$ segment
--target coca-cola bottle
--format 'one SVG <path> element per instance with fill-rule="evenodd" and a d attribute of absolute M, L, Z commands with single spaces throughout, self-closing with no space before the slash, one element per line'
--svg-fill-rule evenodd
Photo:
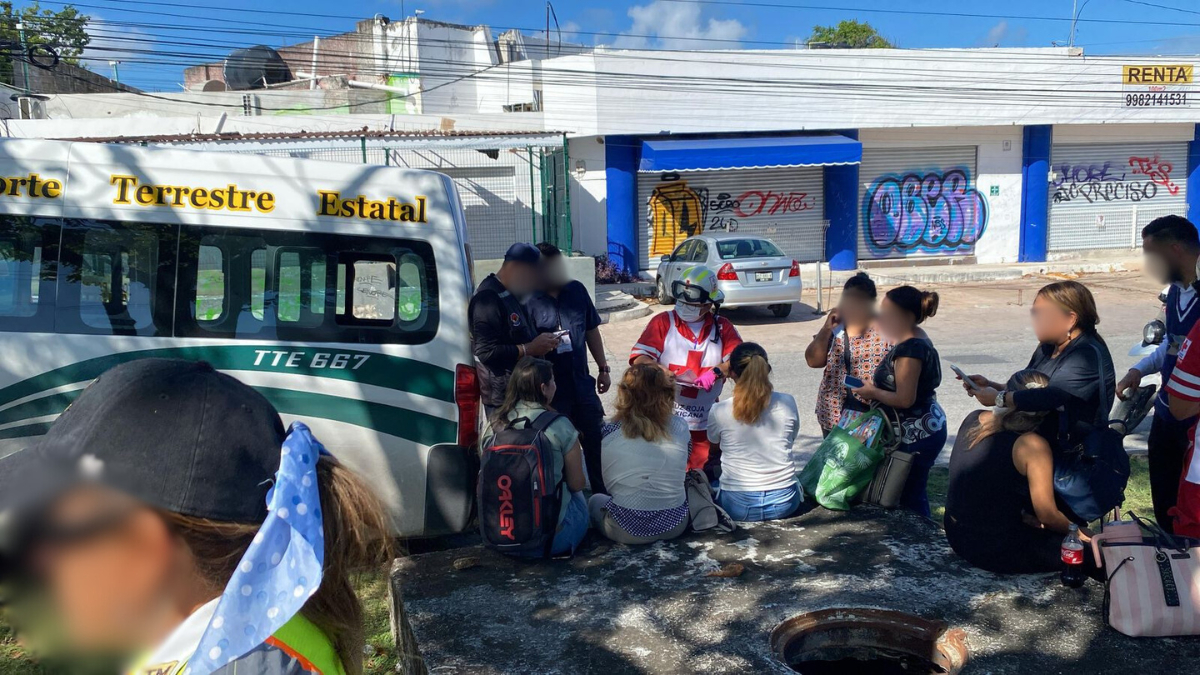
<path fill-rule="evenodd" d="M 1063 565 L 1061 575 L 1061 581 L 1063 585 L 1072 588 L 1082 587 L 1086 580 L 1086 576 L 1083 570 L 1084 556 L 1084 546 L 1079 537 L 1078 525 L 1071 523 L 1068 532 L 1061 545 L 1061 557 Z"/>

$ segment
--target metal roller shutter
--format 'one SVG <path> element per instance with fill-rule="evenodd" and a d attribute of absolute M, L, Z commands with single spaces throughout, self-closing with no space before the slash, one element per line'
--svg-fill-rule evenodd
<path fill-rule="evenodd" d="M 957 146 L 902 149 L 864 149 L 860 167 L 859 224 L 859 259 L 879 259 L 958 256 L 973 254 L 975 244 L 986 228 L 989 211 L 986 196 L 975 185 L 977 146 Z"/>
<path fill-rule="evenodd" d="M 823 169 L 819 167 L 797 167 L 667 173 L 638 173 L 638 198 L 642 211 L 640 219 L 642 239 L 639 245 L 639 262 L 643 271 L 656 267 L 662 254 L 670 253 L 676 245 L 692 235 L 704 232 L 726 232 L 770 238 L 789 256 L 801 261 L 814 261 L 822 257 L 824 236 Z"/>
<path fill-rule="evenodd" d="M 1053 252 L 1140 247 L 1140 229 L 1152 219 L 1169 214 L 1186 214 L 1187 142 L 1137 142 L 1101 144 L 1053 144 L 1049 196 L 1048 251 Z"/>

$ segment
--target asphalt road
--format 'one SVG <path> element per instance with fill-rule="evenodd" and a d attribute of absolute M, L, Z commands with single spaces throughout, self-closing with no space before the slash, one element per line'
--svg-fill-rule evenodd
<path fill-rule="evenodd" d="M 953 363 L 970 373 L 979 373 L 999 381 L 1025 366 L 1037 343 L 1029 324 L 1029 308 L 1038 288 L 1056 279 L 1034 277 L 1018 281 L 921 286 L 941 294 L 939 313 L 924 326 L 938 348 L 943 364 L 943 383 L 938 396 L 951 424 L 951 439 L 940 462 L 946 462 L 958 425 L 978 404 L 964 394 L 948 365 Z M 821 371 L 808 368 L 803 359 L 804 348 L 820 327 L 822 317 L 815 314 L 815 290 L 805 290 L 804 304 L 796 306 L 788 319 L 776 319 L 766 310 L 728 310 L 727 315 L 737 326 L 743 337 L 763 345 L 771 356 L 775 389 L 793 394 L 801 406 L 802 424 L 794 455 L 803 460 L 819 444 L 820 432 L 813 411 Z M 1128 355 L 1131 346 L 1140 342 L 1143 325 L 1157 314 L 1160 287 L 1139 272 L 1082 276 L 1078 280 L 1088 286 L 1096 297 L 1101 317 L 1100 331 L 1109 346 L 1119 378 L 1137 359 Z M 607 350 L 614 369 L 624 365 L 628 351 L 650 317 L 601 326 Z M 1144 451 L 1145 423 L 1126 443 L 1131 453 Z M 610 411 L 615 389 L 603 398 Z M 832 295 L 827 290 L 825 297 L 827 308 Z M 655 305 L 655 313 L 666 308 Z"/>

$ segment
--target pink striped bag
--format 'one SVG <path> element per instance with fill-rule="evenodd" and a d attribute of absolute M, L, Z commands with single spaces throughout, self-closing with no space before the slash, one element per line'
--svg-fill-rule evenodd
<path fill-rule="evenodd" d="M 1120 633 L 1135 637 L 1200 635 L 1200 540 L 1166 534 L 1157 524 L 1128 513 L 1132 521 L 1107 523 L 1102 533 L 1092 538 L 1092 547 L 1098 564 L 1102 564 L 1107 576 L 1103 608 L 1105 621 Z"/>

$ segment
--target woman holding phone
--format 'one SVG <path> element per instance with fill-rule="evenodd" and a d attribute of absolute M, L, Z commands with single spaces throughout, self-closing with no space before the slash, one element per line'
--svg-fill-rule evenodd
<path fill-rule="evenodd" d="M 876 321 L 877 290 L 873 281 L 864 272 L 858 272 L 846 281 L 838 306 L 829 313 L 824 324 L 805 350 L 805 359 L 810 368 L 824 368 L 816 405 L 817 420 L 825 436 L 837 424 L 846 410 L 864 412 L 868 407 L 850 393 L 850 388 L 862 385 L 864 380 L 872 375 L 893 345 L 882 334 Z"/>
<path fill-rule="evenodd" d="M 863 387 L 851 391 L 860 400 L 877 403 L 894 410 L 899 419 L 902 431 L 899 450 L 914 455 L 910 472 L 901 496 L 901 505 L 926 517 L 930 516 L 926 487 L 930 470 L 947 441 L 946 417 L 936 398 L 936 390 L 941 381 L 940 359 L 937 351 L 920 324 L 936 314 L 939 299 L 937 293 L 919 290 L 911 286 L 902 286 L 887 292 L 879 314 L 879 325 L 884 337 L 895 344 Z"/>

